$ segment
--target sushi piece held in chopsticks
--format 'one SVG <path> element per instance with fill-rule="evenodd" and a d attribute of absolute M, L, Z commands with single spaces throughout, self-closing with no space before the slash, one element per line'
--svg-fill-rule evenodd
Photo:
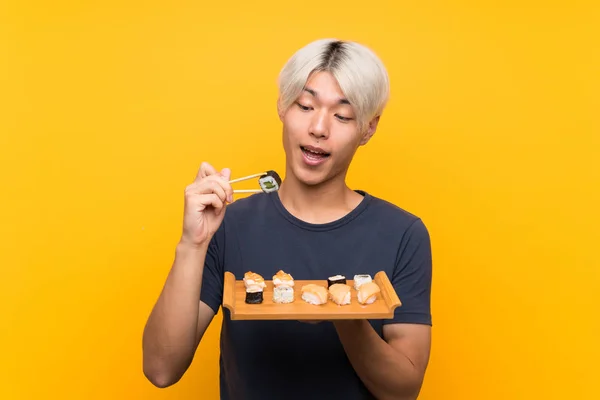
<path fill-rule="evenodd" d="M 274 287 L 273 295 L 273 302 L 282 304 L 291 303 L 294 301 L 294 289 L 289 286 L 282 285 Z"/>
<path fill-rule="evenodd" d="M 354 276 L 354 287 L 357 291 L 363 284 L 370 282 L 372 282 L 372 279 L 370 275 L 366 274 L 359 274 Z"/>
<path fill-rule="evenodd" d="M 246 289 L 255 288 L 260 288 L 261 290 L 265 288 L 266 287 L 266 283 L 264 282 L 264 278 L 259 274 L 255 273 L 251 271 L 247 271 L 249 272 L 246 272 L 243 279 Z"/>
<path fill-rule="evenodd" d="M 294 282 L 293 277 L 289 274 L 284 272 L 283 270 L 279 270 L 273 277 L 273 283 L 275 287 L 282 286 L 287 286 L 292 287 L 294 286 Z"/>
<path fill-rule="evenodd" d="M 251 286 L 246 289 L 246 295 L 245 302 L 249 304 L 259 304 L 263 302 L 263 288 L 256 286 Z"/>
<path fill-rule="evenodd" d="M 336 275 L 328 278 L 328 288 L 332 286 L 334 284 L 344 284 L 344 286 L 347 282 L 345 276 L 341 275 Z"/>
<path fill-rule="evenodd" d="M 378 293 L 380 293 L 380 287 L 373 281 L 362 284 L 358 290 L 357 297 L 359 303 L 364 305 L 368 304 L 372 304 L 377 298 Z"/>
<path fill-rule="evenodd" d="M 351 287 L 348 285 L 340 283 L 333 283 L 329 288 L 329 296 L 333 302 L 339 305 L 347 305 L 351 303 Z"/>
<path fill-rule="evenodd" d="M 263 192 L 267 193 L 272 192 L 279 190 L 282 181 L 278 174 L 274 170 L 269 170 L 263 175 L 259 178 L 259 184 Z"/>
<path fill-rule="evenodd" d="M 282 181 L 279 175 L 273 169 L 268 171 L 250 175 L 234 179 L 229 181 L 230 184 L 254 178 L 259 177 L 259 183 L 260 189 L 243 189 L 233 190 L 233 193 L 258 193 L 263 192 L 267 193 L 276 191 L 280 188 Z"/>
<path fill-rule="evenodd" d="M 315 284 L 308 284 L 303 286 L 301 290 L 302 294 L 302 299 L 306 302 L 310 304 L 317 305 L 321 305 L 326 303 L 328 299 L 328 292 L 326 288 L 322 286 Z"/>

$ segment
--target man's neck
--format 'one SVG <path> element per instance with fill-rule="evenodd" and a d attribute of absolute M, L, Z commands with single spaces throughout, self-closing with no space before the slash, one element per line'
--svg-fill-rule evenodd
<path fill-rule="evenodd" d="M 316 224 L 322 224 L 338 220 L 346 215 L 359 205 L 363 198 L 363 196 L 349 188 L 342 177 L 314 186 L 307 186 L 298 181 L 293 177 L 288 177 L 282 184 L 278 194 L 283 206 L 293 215 L 297 218 L 306 222 Z"/>

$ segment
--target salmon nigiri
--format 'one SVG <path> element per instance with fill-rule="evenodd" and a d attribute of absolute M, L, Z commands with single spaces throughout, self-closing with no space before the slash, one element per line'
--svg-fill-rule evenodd
<path fill-rule="evenodd" d="M 328 298 L 328 293 L 326 288 L 322 286 L 315 284 L 308 284 L 303 286 L 301 290 L 302 294 L 302 299 L 310 304 L 317 305 L 321 305 L 326 303 Z"/>
<path fill-rule="evenodd" d="M 244 278 L 243 280 L 246 288 L 265 288 L 266 286 L 264 279 L 261 275 L 251 271 L 249 271 L 245 273 Z"/>
<path fill-rule="evenodd" d="M 279 270 L 273 277 L 273 284 L 276 286 L 287 286 L 292 287 L 294 286 L 294 282 L 293 278 L 289 273 L 285 273 L 283 270 Z"/>
<path fill-rule="evenodd" d="M 377 295 L 380 291 L 379 287 L 376 283 L 371 281 L 372 282 L 363 283 L 358 290 L 357 299 L 360 304 L 371 304 L 377 299 Z"/>
<path fill-rule="evenodd" d="M 332 284 L 329 288 L 329 295 L 333 302 L 339 305 L 346 305 L 351 303 L 351 287 L 345 284 L 338 283 Z"/>

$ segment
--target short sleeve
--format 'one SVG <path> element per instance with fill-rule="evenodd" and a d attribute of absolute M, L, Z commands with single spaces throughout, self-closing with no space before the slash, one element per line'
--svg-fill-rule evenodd
<path fill-rule="evenodd" d="M 223 223 L 213 237 L 209 245 L 205 259 L 200 296 L 200 300 L 209 306 L 216 314 L 219 310 L 222 302 L 224 278 L 223 257 L 222 250 L 223 246 Z"/>
<path fill-rule="evenodd" d="M 432 324 L 431 311 L 432 259 L 430 237 L 427 229 L 422 220 L 416 219 L 405 233 L 399 248 L 395 269 L 392 275 L 391 282 L 402 304 L 396 308 L 393 319 L 383 320 L 383 324 L 400 323 Z"/>

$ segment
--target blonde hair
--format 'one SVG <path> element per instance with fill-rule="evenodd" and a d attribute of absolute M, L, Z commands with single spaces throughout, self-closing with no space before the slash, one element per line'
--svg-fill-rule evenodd
<path fill-rule="evenodd" d="M 285 110 L 296 101 L 305 87 L 307 81 L 313 72 L 326 71 L 334 76 L 347 99 L 357 114 L 357 121 L 361 129 L 365 129 L 372 118 L 381 115 L 389 99 L 389 78 L 386 68 L 376 54 L 370 49 L 359 43 L 334 39 L 321 39 L 312 42 L 299 49 L 285 64 L 279 75 L 279 92 L 281 109 Z"/>

